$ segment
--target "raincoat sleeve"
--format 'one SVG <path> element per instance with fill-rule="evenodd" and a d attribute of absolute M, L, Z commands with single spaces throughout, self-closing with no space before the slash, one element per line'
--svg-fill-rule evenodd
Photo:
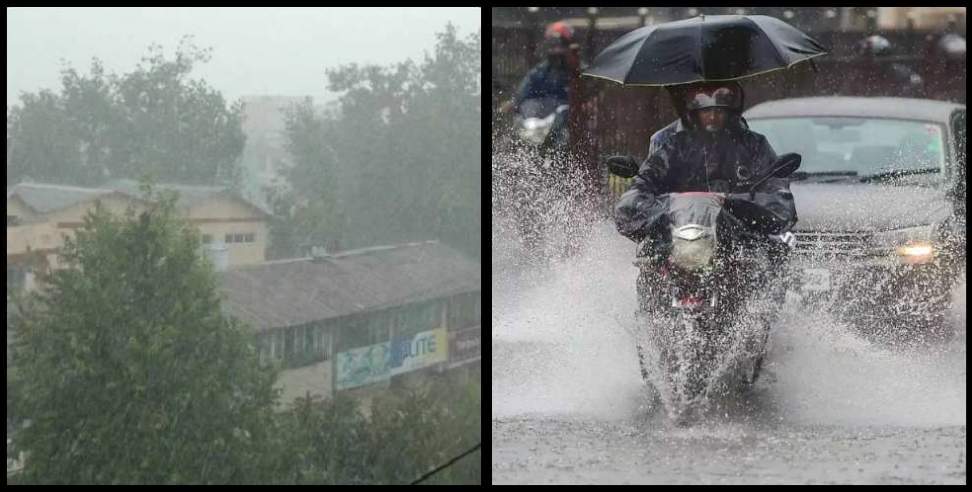
<path fill-rule="evenodd" d="M 540 74 L 539 67 L 535 67 L 528 72 L 519 85 L 514 98 L 514 102 L 517 108 L 525 100 L 530 98 L 536 90 L 537 80 Z"/>
<path fill-rule="evenodd" d="M 639 174 L 635 177 L 631 187 L 621 197 L 615 207 L 615 220 L 619 233 L 639 243 L 645 236 L 648 230 L 665 212 L 663 203 L 656 200 L 655 195 L 666 192 L 664 184 L 668 174 L 670 157 L 673 151 L 673 144 L 671 139 L 663 142 L 658 149 L 649 156 L 640 167 Z"/>
<path fill-rule="evenodd" d="M 789 178 L 773 178 L 769 179 L 756 189 L 755 202 L 773 212 L 788 224 L 779 232 L 783 232 L 790 229 L 797 222 L 797 217 L 794 200 L 789 187 Z M 755 141 L 755 149 L 756 175 L 758 176 L 768 171 L 777 159 L 777 155 L 765 137 L 757 134 Z"/>
<path fill-rule="evenodd" d="M 659 149 L 662 143 L 668 140 L 673 133 L 675 133 L 675 128 L 678 122 L 677 121 L 655 132 L 650 138 L 649 143 L 649 147 L 647 155 L 649 156 Z"/>

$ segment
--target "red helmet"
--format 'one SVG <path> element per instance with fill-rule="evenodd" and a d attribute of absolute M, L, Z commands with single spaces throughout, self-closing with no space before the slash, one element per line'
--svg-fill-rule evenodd
<path fill-rule="evenodd" d="M 561 54 L 566 52 L 574 40 L 574 29 L 564 21 L 558 21 L 547 26 L 544 36 L 544 46 L 548 54 Z"/>
<path fill-rule="evenodd" d="M 574 32 L 573 28 L 565 22 L 561 21 L 557 21 L 547 26 L 544 37 L 547 38 L 558 38 L 566 44 L 573 42 Z"/>

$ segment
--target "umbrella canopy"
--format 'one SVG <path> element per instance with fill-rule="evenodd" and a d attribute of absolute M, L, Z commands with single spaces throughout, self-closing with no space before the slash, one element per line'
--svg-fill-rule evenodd
<path fill-rule="evenodd" d="M 796 63 L 828 53 L 820 43 L 801 31 L 773 17 L 758 15 L 716 15 L 704 16 L 640 28 L 622 36 L 602 51 L 583 75 L 606 79 L 625 85 L 658 86 L 682 84 L 704 81 L 720 81 L 735 80 L 789 67 Z"/>

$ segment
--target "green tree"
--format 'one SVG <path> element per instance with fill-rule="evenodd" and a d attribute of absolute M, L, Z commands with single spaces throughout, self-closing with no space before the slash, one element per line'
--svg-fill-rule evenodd
<path fill-rule="evenodd" d="M 89 186 L 101 184 L 108 178 L 138 179 L 148 174 L 162 181 L 192 184 L 239 186 L 241 177 L 240 160 L 245 141 L 241 125 L 242 102 L 228 106 L 222 95 L 201 80 L 188 80 L 193 67 L 210 59 L 211 50 L 198 49 L 187 36 L 181 41 L 173 59 L 166 59 L 159 45 L 153 45 L 134 71 L 122 75 L 106 74 L 98 58 L 92 61 L 90 74 L 84 75 L 69 66 L 61 71 L 61 89 L 59 93 L 47 91 L 21 94 L 20 104 L 8 109 L 7 134 L 8 149 L 7 182 L 29 177 L 35 180 Z"/>
<path fill-rule="evenodd" d="M 376 483 L 407 484 L 480 442 L 481 416 L 481 392 L 479 382 L 461 384 L 441 380 L 400 394 L 389 394 L 377 399 L 372 406 L 371 419 L 373 459 Z M 430 477 L 426 484 L 480 484 L 480 455 L 473 454 Z"/>
<path fill-rule="evenodd" d="M 8 110 L 7 123 L 7 183 L 16 182 L 26 178 L 44 181 L 90 184 L 100 176 L 86 176 L 81 165 L 81 142 L 77 137 L 71 121 L 67 118 L 63 99 L 52 91 L 45 90 L 35 94 L 21 94 L 21 104 Z"/>
<path fill-rule="evenodd" d="M 173 197 L 165 197 L 137 216 L 131 209 L 124 218 L 113 216 L 100 207 L 88 214 L 74 238 L 67 239 L 60 256 L 67 268 L 54 271 L 15 327 L 13 357 L 19 397 L 16 408 L 31 424 L 16 433 L 15 446 L 28 454 L 22 480 L 28 483 L 240 483 L 264 480 L 274 463 L 262 459 L 272 446 L 273 373 L 259 366 L 251 330 L 221 314 L 212 267 L 198 255 L 200 241 L 193 227 L 175 214 Z"/>
<path fill-rule="evenodd" d="M 212 49 L 197 49 L 188 38 L 183 38 L 174 60 L 166 60 L 159 45 L 149 47 L 150 54 L 142 59 L 149 65 L 139 64 L 136 70 L 117 79 L 116 88 L 123 117 L 116 129 L 110 170 L 112 175 L 136 179 L 146 172 L 159 177 L 161 181 L 200 184 L 231 184 L 238 187 L 241 174 L 240 159 L 246 138 L 241 128 L 242 106 L 241 100 L 228 107 L 222 95 L 201 80 L 186 80 L 195 64 L 209 62 Z"/>
<path fill-rule="evenodd" d="M 288 152 L 294 157 L 296 164 L 286 172 L 286 180 L 276 186 L 266 186 L 267 195 L 275 217 L 270 221 L 271 243 L 268 252 L 268 258 L 293 257 L 302 253 L 303 247 L 309 245 L 325 245 L 333 247 L 341 242 L 345 218 L 341 201 L 337 193 L 340 178 L 338 174 L 339 166 L 336 154 L 330 144 L 325 127 L 331 122 L 315 117 L 313 105 L 309 99 L 291 108 L 287 115 L 286 126 L 289 137 L 286 144 Z"/>
<path fill-rule="evenodd" d="M 314 229 L 329 237 L 339 236 L 344 246 L 351 247 L 434 238 L 441 239 L 479 258 L 481 230 L 481 65 L 481 44 L 478 32 L 461 41 L 450 24 L 439 36 L 434 51 L 419 64 L 408 61 L 387 67 L 349 65 L 327 70 L 328 90 L 341 94 L 337 110 L 317 118 L 306 108 L 289 116 L 288 133 L 296 166 L 287 174 L 289 196 L 280 204 L 284 222 L 312 237 Z M 306 221 L 296 226 L 302 214 L 322 218 L 317 224 Z M 314 137 L 315 145 L 300 145 L 310 135 Z"/>
<path fill-rule="evenodd" d="M 391 390 L 374 398 L 366 414 L 361 403 L 341 393 L 330 400 L 300 399 L 294 407 L 279 415 L 278 435 L 287 443 L 278 447 L 283 451 L 276 460 L 289 465 L 281 467 L 280 483 L 313 484 L 408 484 L 481 441 L 481 388 L 478 374 L 471 378 L 438 377 L 418 388 Z M 481 455 L 474 453 L 431 477 L 425 483 L 436 484 L 481 484 Z"/>

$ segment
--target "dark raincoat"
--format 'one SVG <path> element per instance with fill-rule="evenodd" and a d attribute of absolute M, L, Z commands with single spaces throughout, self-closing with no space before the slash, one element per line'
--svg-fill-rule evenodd
<path fill-rule="evenodd" d="M 555 67 L 545 60 L 533 68 L 522 80 L 514 99 L 517 111 L 519 111 L 519 105 L 524 101 L 530 99 L 553 98 L 561 104 L 568 104 L 568 92 L 569 73 L 566 67 Z"/>
<path fill-rule="evenodd" d="M 778 158 L 764 136 L 747 129 L 738 113 L 731 115 L 726 130 L 715 135 L 682 126 L 682 131 L 671 132 L 680 128 L 678 123 L 671 125 L 672 129 L 661 135 L 655 134 L 662 141 L 643 163 L 630 189 L 624 193 L 615 208 L 615 219 L 619 232 L 637 242 L 642 241 L 650 227 L 666 213 L 667 202 L 656 200 L 656 196 L 664 193 L 693 191 L 738 192 L 747 191 L 746 182 L 765 173 Z M 787 229 L 796 222 L 796 211 L 787 178 L 771 178 L 758 188 L 754 201 L 773 212 L 788 223 Z"/>

